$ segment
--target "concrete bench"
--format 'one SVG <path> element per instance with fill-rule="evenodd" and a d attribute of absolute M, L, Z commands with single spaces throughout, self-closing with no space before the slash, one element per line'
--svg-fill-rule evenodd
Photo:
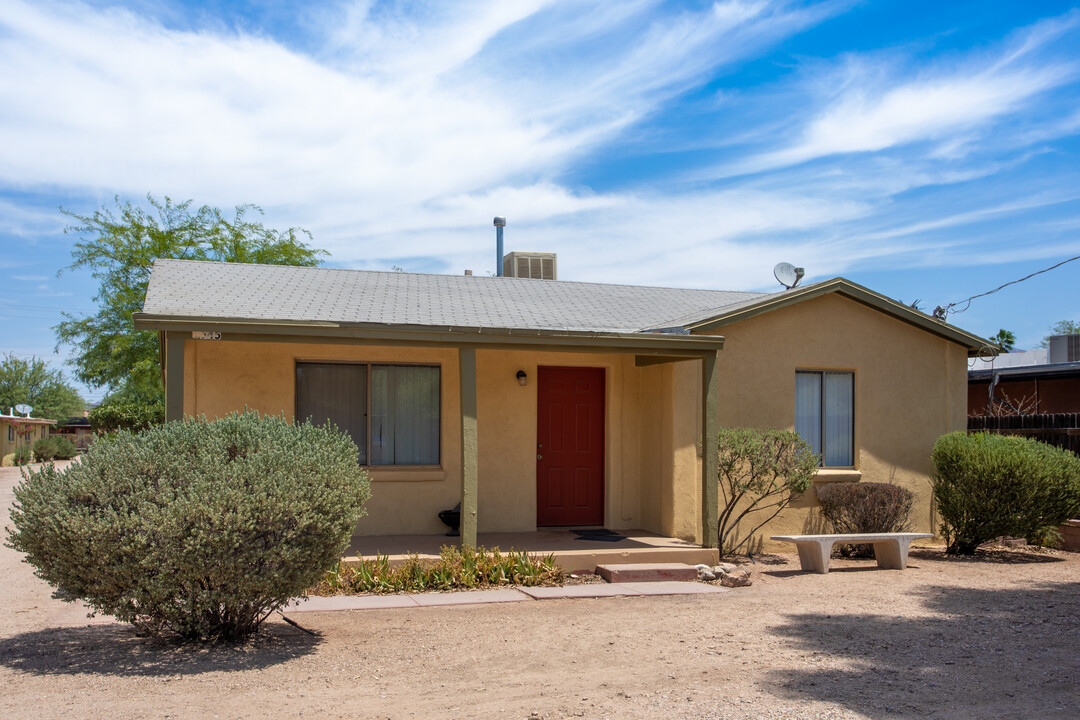
<path fill-rule="evenodd" d="M 878 567 L 888 569 L 905 569 L 911 542 L 916 539 L 932 538 L 933 534 L 919 533 L 858 533 L 850 534 L 797 535 L 787 536 L 771 536 L 772 540 L 792 542 L 796 544 L 800 560 L 802 571 L 828 574 L 830 557 L 834 543 L 873 544 Z"/>

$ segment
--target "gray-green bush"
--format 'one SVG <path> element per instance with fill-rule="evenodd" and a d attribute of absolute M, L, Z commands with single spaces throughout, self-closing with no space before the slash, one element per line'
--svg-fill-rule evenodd
<path fill-rule="evenodd" d="M 1055 537 L 1057 526 L 1080 512 L 1080 458 L 1069 452 L 1026 438 L 983 433 L 956 432 L 940 437 L 934 446 L 931 457 L 934 467 L 932 482 L 943 535 L 948 543 L 947 552 L 951 554 L 973 554 L 980 544 L 1000 536 L 1022 537 L 1035 544 L 1045 544 Z"/>
<path fill-rule="evenodd" d="M 369 494 L 369 480 L 357 461 L 357 448 L 349 437 L 333 428 L 291 424 L 282 418 L 243 413 L 210 422 L 191 420 L 168 423 L 137 435 L 124 431 L 93 444 L 81 460 L 60 473 L 51 464 L 26 474 L 16 490 L 8 546 L 25 553 L 39 576 L 56 588 L 58 597 L 83 599 L 91 608 L 150 631 L 171 630 L 186 638 L 236 640 L 253 633 L 270 613 L 317 582 L 340 559 Z"/>
<path fill-rule="evenodd" d="M 50 436 L 36 440 L 32 447 L 35 462 L 40 462 L 58 459 L 70 459 L 77 456 L 78 451 L 74 443 L 67 438 L 59 436 Z"/>
<path fill-rule="evenodd" d="M 718 472 L 720 513 L 718 523 L 718 544 L 722 553 L 735 553 L 750 540 L 757 531 L 781 512 L 794 497 L 810 488 L 821 458 L 793 431 L 751 428 L 724 428 L 718 432 Z M 739 528 L 744 520 L 748 527 Z"/>

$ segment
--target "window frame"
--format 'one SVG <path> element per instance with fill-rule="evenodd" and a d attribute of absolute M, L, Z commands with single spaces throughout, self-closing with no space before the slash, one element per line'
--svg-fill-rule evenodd
<path fill-rule="evenodd" d="M 444 428 L 443 405 L 443 363 L 423 362 L 368 361 L 300 359 L 295 359 L 294 364 L 293 380 L 294 384 L 294 422 L 306 420 L 306 418 L 299 418 L 300 388 L 298 380 L 299 365 L 340 365 L 366 368 L 365 377 L 365 392 L 366 406 L 364 415 L 365 419 L 365 452 L 366 462 L 361 467 L 379 473 L 398 470 L 441 470 L 443 466 L 443 450 L 445 445 L 442 433 Z M 438 371 L 439 385 L 437 399 L 438 433 L 438 461 L 433 464 L 372 464 L 372 367 L 387 367 L 401 366 L 431 368 Z"/>
<path fill-rule="evenodd" d="M 800 374 L 816 375 L 820 378 L 818 398 L 818 409 L 821 447 L 819 453 L 821 458 L 819 466 L 820 470 L 857 470 L 857 453 L 856 412 L 857 408 L 856 395 L 856 371 L 852 369 L 806 368 L 797 368 L 795 372 L 796 378 Z M 825 460 L 827 454 L 825 445 L 826 391 L 825 376 L 829 374 L 850 376 L 851 386 L 851 394 L 850 413 L 851 421 L 850 444 L 849 448 L 851 463 L 847 465 L 826 465 Z M 798 418 L 798 406 L 795 410 L 795 417 Z M 798 396 L 796 391 L 796 404 Z"/>

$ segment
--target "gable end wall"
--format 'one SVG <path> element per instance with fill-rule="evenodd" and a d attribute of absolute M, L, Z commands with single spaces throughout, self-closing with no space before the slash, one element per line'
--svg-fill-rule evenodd
<path fill-rule="evenodd" d="M 749 426 L 793 429 L 794 422 L 796 369 L 854 371 L 855 375 L 855 473 L 820 473 L 813 487 L 763 530 L 762 536 L 826 531 L 817 508 L 816 487 L 832 481 L 893 482 L 915 493 L 911 530 L 936 533 L 938 522 L 932 511 L 929 454 L 936 439 L 942 434 L 966 428 L 966 349 L 853 300 L 836 295 L 827 295 L 733 324 L 714 331 L 726 337 L 725 349 L 720 354 L 721 382 L 718 420 L 721 427 Z M 789 544 L 773 544 L 756 539 L 758 549 L 792 550 Z"/>

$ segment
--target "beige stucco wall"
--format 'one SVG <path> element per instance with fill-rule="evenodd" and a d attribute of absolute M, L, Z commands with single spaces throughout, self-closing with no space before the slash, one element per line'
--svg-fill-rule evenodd
<path fill-rule="evenodd" d="M 895 483 L 910 489 L 916 497 L 912 518 L 914 531 L 935 532 L 938 524 L 933 514 L 929 481 L 929 453 L 937 436 L 965 427 L 966 380 L 966 349 L 845 297 L 830 294 L 733 324 L 716 331 L 726 337 L 725 349 L 720 355 L 721 380 L 718 423 L 722 427 L 743 426 L 793 428 L 795 408 L 795 371 L 800 370 L 853 370 L 855 379 L 855 466 L 847 473 L 820 472 L 818 482 L 854 480 Z M 762 535 L 810 532 L 821 528 L 815 490 L 811 489 L 764 529 Z M 764 549 L 791 548 L 765 541 Z M 686 391 L 683 402 L 692 402 L 692 393 Z"/>
<path fill-rule="evenodd" d="M 16 431 L 14 439 L 8 440 L 12 429 L 12 423 L 5 420 L 0 419 L 0 465 L 7 466 L 13 465 L 15 452 L 17 448 L 25 444 L 30 449 L 37 440 L 47 437 L 50 433 L 51 425 L 42 423 L 36 423 L 28 438 L 22 439 Z"/>
<path fill-rule="evenodd" d="M 479 448 L 478 525 L 479 532 L 529 532 L 536 529 L 536 378 L 539 365 L 604 367 L 606 379 L 605 472 L 605 526 L 614 529 L 641 528 L 665 533 L 688 524 L 673 517 L 679 510 L 670 498 L 659 505 L 652 500 L 666 484 L 670 496 L 672 474 L 681 468 L 662 460 L 671 451 L 673 432 L 671 369 L 634 367 L 634 355 L 481 350 L 477 352 L 478 444 Z M 389 362 L 435 364 L 442 366 L 442 461 L 439 468 L 372 469 L 372 498 L 356 532 L 367 535 L 441 533 L 446 531 L 437 518 L 437 511 L 452 507 L 460 500 L 461 470 L 459 369 L 456 350 L 335 344 L 316 344 L 185 340 L 184 414 L 214 418 L 245 407 L 292 418 L 295 407 L 295 364 L 299 361 Z M 687 440 L 681 457 L 696 457 L 693 440 Z M 515 377 L 518 369 L 527 372 L 528 385 L 522 388 Z M 666 402 L 667 416 L 653 413 Z"/>
<path fill-rule="evenodd" d="M 852 480 L 895 482 L 915 492 L 914 530 L 935 530 L 928 482 L 930 449 L 938 435 L 965 427 L 966 359 L 965 349 L 851 300 L 831 294 L 724 327 L 716 333 L 728 338 L 720 357 L 719 425 L 793 428 L 796 369 L 845 369 L 855 372 L 855 467 L 845 473 L 822 472 L 818 482 Z M 536 370 L 541 365 L 603 367 L 606 375 L 605 476 L 605 526 L 614 529 L 640 528 L 700 543 L 700 360 L 637 368 L 632 355 L 481 350 L 477 352 L 478 443 L 479 447 L 478 527 L 481 532 L 528 532 L 536 529 Z M 438 468 L 372 469 L 373 495 L 357 532 L 368 535 L 443 533 L 436 512 L 454 506 L 460 498 L 461 471 L 459 370 L 456 349 L 391 347 L 358 345 L 186 340 L 184 413 L 213 417 L 246 407 L 291 417 L 295 407 L 295 362 L 300 361 L 389 362 L 435 364 L 442 366 L 442 461 Z M 765 529 L 765 534 L 802 533 L 821 526 L 812 489 Z M 514 377 L 519 369 L 528 373 L 528 385 L 522 388 Z"/>

